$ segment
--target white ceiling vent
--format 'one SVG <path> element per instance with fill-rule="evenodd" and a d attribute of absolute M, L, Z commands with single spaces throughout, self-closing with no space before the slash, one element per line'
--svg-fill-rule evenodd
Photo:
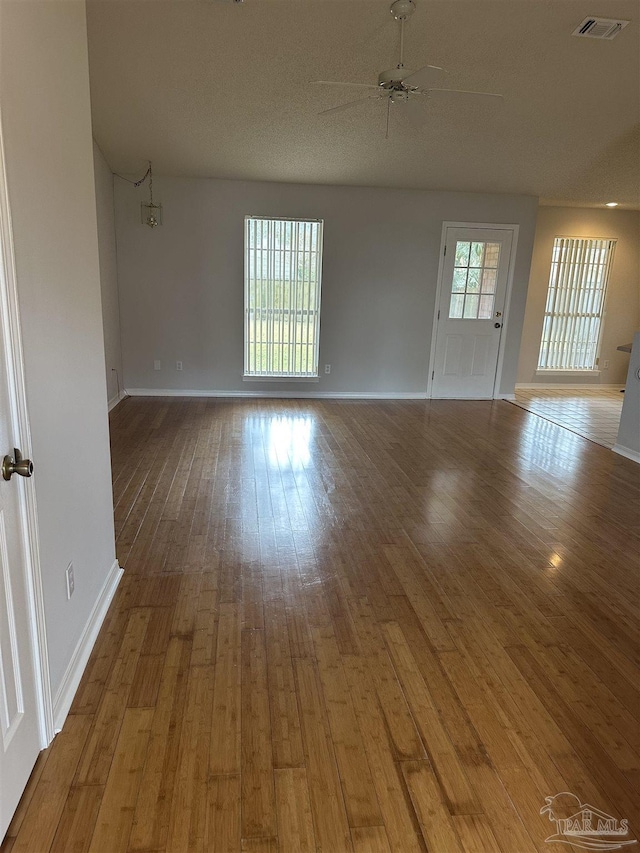
<path fill-rule="evenodd" d="M 630 22 L 626 20 L 621 20 L 591 17 L 587 17 L 571 34 L 575 36 L 610 40 L 616 37 L 621 30 Z"/>

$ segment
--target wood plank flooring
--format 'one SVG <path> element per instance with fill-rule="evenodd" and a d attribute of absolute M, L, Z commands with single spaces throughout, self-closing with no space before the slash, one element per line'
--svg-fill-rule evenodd
<path fill-rule="evenodd" d="M 578 799 L 555 802 L 555 818 L 583 802 L 630 823 L 625 840 L 640 838 L 640 697 L 638 627 L 640 564 L 639 466 L 508 403 L 138 399 L 125 400 L 111 416 L 117 555 L 125 571 L 62 733 L 41 756 L 2 849 L 3 853 L 201 853 L 205 851 L 363 853 L 544 853 L 557 826 L 542 809 L 550 797 L 569 791 Z"/>

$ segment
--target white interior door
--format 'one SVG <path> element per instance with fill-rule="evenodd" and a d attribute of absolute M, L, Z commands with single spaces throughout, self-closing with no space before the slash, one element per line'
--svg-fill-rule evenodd
<path fill-rule="evenodd" d="M 6 481 L 0 472 L 0 843 L 5 834 L 41 747 L 38 698 L 36 688 L 27 574 L 26 506 L 23 490 L 33 486 L 16 473 Z M 0 465 L 6 453 L 13 458 L 17 435 L 16 401 L 8 367 L 9 363 L 6 280 L 3 275 L 0 279 Z"/>
<path fill-rule="evenodd" d="M 435 353 L 432 366 L 432 398 L 493 398 L 503 321 L 512 246 L 513 230 L 501 229 L 447 227 L 445 234 L 445 252 L 438 306 Z"/>

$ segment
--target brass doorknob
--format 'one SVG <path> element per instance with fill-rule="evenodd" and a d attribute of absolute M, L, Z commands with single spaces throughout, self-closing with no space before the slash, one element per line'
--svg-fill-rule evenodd
<path fill-rule="evenodd" d="M 14 459 L 9 455 L 5 455 L 2 464 L 2 475 L 4 479 L 8 481 L 14 473 L 27 478 L 32 476 L 33 470 L 33 464 L 31 460 L 22 458 L 19 448 L 14 448 Z"/>

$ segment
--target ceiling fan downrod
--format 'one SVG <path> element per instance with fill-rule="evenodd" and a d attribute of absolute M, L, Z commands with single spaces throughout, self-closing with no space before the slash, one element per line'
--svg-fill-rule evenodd
<path fill-rule="evenodd" d="M 390 8 L 390 11 L 395 20 L 399 21 L 400 27 L 400 56 L 397 68 L 400 69 L 404 67 L 404 25 L 406 20 L 414 13 L 416 8 L 414 0 L 394 0 Z"/>

